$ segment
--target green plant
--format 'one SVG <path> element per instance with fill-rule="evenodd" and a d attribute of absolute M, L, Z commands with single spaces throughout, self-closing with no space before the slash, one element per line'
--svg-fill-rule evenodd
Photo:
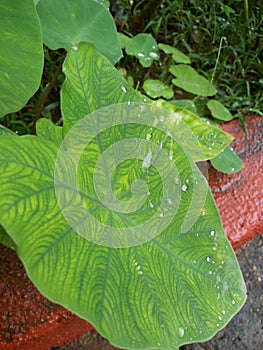
<path fill-rule="evenodd" d="M 205 78 L 199 74 L 189 65 L 191 61 L 188 56 L 170 45 L 164 44 L 157 44 L 149 34 L 139 34 L 131 39 L 121 34 L 120 39 L 122 46 L 128 54 L 136 56 L 144 67 L 148 67 L 152 64 L 153 60 L 158 60 L 159 56 L 158 47 L 167 54 L 172 56 L 172 60 L 169 60 L 168 66 L 171 66 L 165 76 L 168 82 L 164 82 L 157 79 L 146 79 L 143 83 L 143 89 L 147 95 L 154 99 L 161 97 L 168 99 L 173 104 L 193 112 L 197 112 L 199 104 L 206 105 L 217 122 L 222 121 L 228 121 L 233 119 L 232 115 L 222 103 L 216 100 L 207 98 L 215 95 L 218 92 L 214 85 Z M 228 173 L 233 173 L 239 171 L 243 166 L 241 161 L 234 151 L 227 150 L 229 152 L 223 152 L 218 156 L 211 163 L 217 170 Z M 173 89 L 169 85 L 169 80 L 177 87 L 195 96 L 189 104 L 189 100 L 182 99 L 180 100 L 173 99 L 174 95 Z M 177 79 L 171 79 L 167 73 L 171 72 Z M 203 113 L 199 113 L 203 116 Z"/>
<path fill-rule="evenodd" d="M 93 1 L 79 1 L 39 0 L 35 10 L 31 0 L 25 0 L 20 7 L 16 6 L 19 1 L 7 2 L 1 13 L 11 13 L 14 20 L 30 7 L 32 20 L 38 24 L 38 31 L 43 33 L 44 43 L 54 48 L 63 47 L 68 51 L 62 68 L 66 77 L 61 90 L 61 109 L 63 125 L 57 126 L 47 119 L 38 119 L 36 126 L 36 135 L 18 136 L 5 127 L 1 128 L 0 147 L 1 158 L 0 169 L 0 223 L 10 237 L 8 245 L 14 246 L 34 284 L 46 297 L 64 306 L 92 323 L 100 333 L 117 346 L 127 348 L 169 348 L 178 349 L 180 345 L 208 339 L 224 326 L 245 302 L 245 285 L 233 251 L 224 233 L 216 206 L 205 179 L 196 166 L 197 161 L 211 159 L 220 153 L 233 138 L 219 129 L 205 123 L 194 113 L 161 100 L 151 101 L 130 86 L 113 66 L 121 53 L 114 26 L 108 32 L 112 45 L 108 47 L 103 45 L 105 38 L 93 28 L 103 29 L 103 23 L 110 23 L 109 14 L 104 5 Z M 12 103 L 13 90 L 9 85 L 9 93 L 2 95 L 9 103 L 9 107 L 1 100 L 1 115 L 19 109 L 26 102 L 20 97 L 18 103 Z M 4 75 L 11 72 L 14 67 L 6 66 L 0 80 L 0 92 L 6 90 Z M 35 88 L 35 77 L 30 77 L 26 93 L 28 99 Z M 24 38 L 24 44 L 30 58 L 31 38 Z M 90 17 L 98 19 L 91 25 L 83 20 L 88 12 Z M 4 244 L 7 238 L 1 227 L 0 238 Z M 42 66 L 43 55 L 39 52 L 38 63 Z M 5 22 L 3 32 L 9 28 Z M 6 41 L 2 51 L 10 44 Z M 23 75 L 22 69 L 15 79 Z"/>

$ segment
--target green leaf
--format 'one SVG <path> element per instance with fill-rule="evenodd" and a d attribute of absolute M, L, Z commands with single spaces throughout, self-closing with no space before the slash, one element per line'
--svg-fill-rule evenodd
<path fill-rule="evenodd" d="M 77 47 L 80 42 L 85 41 L 94 43 L 97 49 L 113 63 L 115 63 L 121 58 L 122 54 L 117 35 L 115 24 L 110 13 L 104 5 L 96 1 L 90 0 L 66 0 L 62 1 L 58 0 L 40 0 L 37 5 L 37 9 L 40 19 L 42 27 L 44 43 L 53 50 L 60 48 L 68 49 L 72 47 Z"/>
<path fill-rule="evenodd" d="M 170 68 L 170 72 L 178 78 L 171 81 L 175 85 L 193 94 L 200 96 L 210 96 L 215 95 L 217 91 L 213 85 L 206 79 L 200 75 L 190 66 L 181 64 L 182 65 L 177 65 Z"/>
<path fill-rule="evenodd" d="M 63 66 L 63 70 L 66 76 L 66 79 L 62 87 L 61 94 L 61 104 L 65 133 L 78 121 L 92 112 L 108 105 L 134 101 L 135 102 L 146 102 L 146 98 L 135 91 L 111 64 L 102 56 L 97 52 L 94 46 L 86 43 L 81 43 L 77 50 L 70 49 Z"/>
<path fill-rule="evenodd" d="M 195 103 L 191 100 L 187 100 L 184 99 L 180 100 L 173 100 L 169 101 L 169 103 L 175 106 L 180 107 L 184 109 L 186 109 L 195 114 L 199 114 L 198 113 Z"/>
<path fill-rule="evenodd" d="M 195 114 L 183 108 L 170 104 L 170 102 L 160 100 L 156 102 L 156 108 L 160 111 L 155 113 L 160 114 L 165 125 L 169 130 L 175 130 L 177 133 L 177 137 L 180 138 L 180 143 L 189 154 L 194 161 L 201 161 L 213 158 L 221 152 L 233 139 L 231 135 L 224 132 L 219 128 L 208 124 L 204 122 Z M 178 131 L 178 124 L 180 122 L 181 127 Z M 182 128 L 181 120 L 185 124 Z"/>
<path fill-rule="evenodd" d="M 171 99 L 172 98 L 174 94 L 173 89 L 172 89 L 161 81 L 159 80 L 151 80 L 149 79 L 143 82 L 143 88 L 147 95 L 148 95 L 152 98 L 163 97 L 167 99 Z"/>
<path fill-rule="evenodd" d="M 212 164 L 214 168 L 224 173 L 229 174 L 237 172 L 243 168 L 243 164 L 241 160 L 231 147 L 227 146 L 224 150 L 222 150 L 220 154 L 211 160 L 211 164 Z"/>
<path fill-rule="evenodd" d="M 190 58 L 186 55 L 177 49 L 171 46 L 166 44 L 161 43 L 159 44 L 158 45 L 159 49 L 160 49 L 166 53 L 167 54 L 172 54 L 172 57 L 175 62 L 179 63 L 190 64 L 191 62 Z"/>
<path fill-rule="evenodd" d="M 66 134 L 78 121 L 94 111 L 106 106 L 121 103 L 151 103 L 159 110 L 161 120 L 168 119 L 164 122 L 169 124 L 169 128 L 176 129 L 178 121 L 183 121 L 185 126 L 181 141 L 188 150 L 194 160 L 204 160 L 213 158 L 232 141 L 233 137 L 219 129 L 208 125 L 201 120 L 198 116 L 182 108 L 173 106 L 163 101 L 154 102 L 147 99 L 138 92 L 131 88 L 125 80 L 113 66 L 102 56 L 97 52 L 93 45 L 82 43 L 77 50 L 70 49 L 63 68 L 66 75 L 66 79 L 63 85 L 61 95 L 61 103 L 64 122 L 64 133 Z M 195 147 L 197 139 L 200 145 L 200 148 Z M 164 116 L 161 115 L 164 109 Z"/>
<path fill-rule="evenodd" d="M 246 296 L 244 281 L 232 248 L 223 231 L 215 204 L 206 182 L 180 144 L 157 126 L 151 129 L 142 124 L 156 119 L 156 110 L 142 111 L 140 104 L 133 108 L 126 104 L 103 109 L 85 118 L 68 133 L 64 144 L 59 150 L 57 145 L 40 137 L 27 136 L 23 137 L 9 136 L 0 138 L 0 215 L 2 223 L 17 245 L 17 251 L 25 266 L 29 276 L 44 295 L 91 322 L 99 332 L 114 345 L 125 348 L 151 349 L 164 348 L 178 349 L 182 344 L 207 340 L 223 327 L 244 304 Z M 131 237 L 147 238 L 144 244 L 122 248 L 101 245 L 102 240 L 110 238 L 99 230 L 104 225 L 113 229 L 133 228 Z M 110 184 L 116 199 L 122 202 L 122 209 L 129 208 L 130 201 L 134 210 L 130 212 L 113 209 L 102 202 L 105 198 L 99 198 L 101 187 Z M 134 198 L 139 199 L 141 182 L 131 188 L 137 179 L 147 183 L 146 199 L 137 210 L 134 206 Z M 155 216 L 151 230 L 146 231 L 145 235 L 137 234 L 145 221 L 150 222 Z M 117 165 L 111 174 L 108 168 L 98 168 L 107 160 Z M 97 224 L 86 227 L 89 211 Z M 163 231 L 151 240 L 151 234 L 163 225 Z M 161 168 L 156 169 L 164 151 L 166 155 Z M 122 151 L 130 151 L 130 158 L 124 160 Z M 75 174 L 75 158 L 80 156 L 78 170 Z M 109 129 L 103 130 L 113 119 L 116 123 Z M 92 180 L 97 168 L 98 182 Z M 74 186 L 67 186 L 73 179 L 77 176 Z M 161 148 L 159 142 L 162 135 L 164 141 Z M 78 204 L 79 194 L 84 207 Z M 84 235 L 78 230 L 87 227 Z M 177 171 L 177 177 L 168 177 Z M 93 242 L 99 236 L 99 245 Z M 119 237 L 112 236 L 113 243 Z M 167 226 L 167 217 L 172 220 Z M 152 160 L 147 156 L 152 152 Z M 114 145 L 119 148 L 116 154 Z M 92 137 L 97 129 L 98 135 Z"/>
<path fill-rule="evenodd" d="M 59 146 L 62 143 L 63 139 L 63 128 L 55 125 L 49 120 L 47 119 L 42 118 L 37 121 L 36 126 L 36 133 L 37 135 L 53 142 Z"/>
<path fill-rule="evenodd" d="M 1 19 L 0 24 L 0 60 L 1 64 L 0 75 L 0 117 L 8 113 L 17 111 L 23 107 L 29 99 L 35 92 L 39 86 L 43 67 L 43 51 L 41 34 L 41 30 L 37 14 L 32 0 L 23 0 L 25 1 L 15 0 L 11 1 L 7 0 L 2 0 L 0 6 Z"/>
<path fill-rule="evenodd" d="M 125 48 L 128 41 L 132 39 L 131 38 L 127 36 L 122 33 L 117 32 L 119 33 L 117 33 L 119 41 L 121 48 L 125 49 L 123 48 Z"/>
<path fill-rule="evenodd" d="M 149 34 L 142 33 L 137 35 L 126 42 L 126 50 L 127 54 L 136 56 L 143 67 L 148 67 L 152 64 L 153 60 L 158 60 L 159 58 L 159 52 L 157 44 L 153 37 Z"/>
<path fill-rule="evenodd" d="M 16 135 L 16 133 L 11 130 L 7 128 L 2 125 L 0 125 L 0 136 L 9 135 Z"/>
<path fill-rule="evenodd" d="M 211 112 L 213 117 L 217 119 L 225 121 L 229 121 L 233 119 L 233 117 L 227 108 L 220 102 L 216 100 L 210 100 L 207 104 L 207 106 Z"/>
<path fill-rule="evenodd" d="M 7 247 L 15 250 L 16 248 L 16 247 L 14 242 L 9 235 L 5 232 L 4 228 L 0 225 L 0 244 L 1 244 Z"/>

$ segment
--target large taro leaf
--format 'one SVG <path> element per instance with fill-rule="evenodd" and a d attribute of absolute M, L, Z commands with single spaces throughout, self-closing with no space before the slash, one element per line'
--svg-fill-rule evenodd
<path fill-rule="evenodd" d="M 163 127 L 163 108 L 157 105 L 125 104 L 104 108 L 82 119 L 68 133 L 60 149 L 57 144 L 41 137 L 25 136 L 5 136 L 0 138 L 0 222 L 16 244 L 18 254 L 25 266 L 29 276 L 44 295 L 91 322 L 99 332 L 114 345 L 125 348 L 152 349 L 162 348 L 177 349 L 183 344 L 206 340 L 226 325 L 233 315 L 239 311 L 245 300 L 245 285 L 235 256 L 222 228 L 219 215 L 206 182 L 184 149 L 177 140 L 177 132 Z M 183 122 L 177 122 L 177 129 L 184 128 Z"/>
<path fill-rule="evenodd" d="M 155 103 L 147 99 L 132 88 L 112 65 L 101 55 L 96 50 L 94 46 L 86 43 L 81 43 L 77 49 L 70 49 L 64 64 L 63 68 L 66 78 L 62 88 L 61 97 L 61 104 L 64 123 L 64 130 L 66 134 L 78 121 L 94 111 L 107 106 L 120 103 L 125 103 L 129 104 L 133 102 L 142 103 L 153 103 L 159 109 L 164 110 L 164 114 L 159 116 L 159 119 L 164 121 L 170 129 L 175 130 L 177 127 L 177 122 L 182 120 L 189 129 L 181 135 L 181 141 L 188 150 L 194 160 L 199 161 L 213 158 L 221 152 L 232 140 L 232 136 L 223 132 L 223 131 L 204 122 L 196 115 L 181 107 L 177 107 L 160 100 Z M 191 141 L 197 139 L 202 151 L 200 154 L 195 142 Z"/>
<path fill-rule="evenodd" d="M 101 2 L 90 0 L 63 0 L 40 0 L 37 5 L 37 9 L 40 19 L 43 32 L 43 40 L 46 45 L 53 50 L 60 48 L 68 48 L 77 46 L 80 42 L 85 41 L 94 43 L 98 51 L 105 55 L 114 64 L 121 58 L 122 54 L 118 39 L 117 32 L 114 21 L 108 9 Z"/>
<path fill-rule="evenodd" d="M 39 86 L 43 67 L 43 50 L 41 32 L 39 20 L 32 0 L 23 0 L 25 1 L 15 0 L 11 1 L 7 0 L 2 0 L 0 4 L 0 11 L 1 15 L 0 26 L 0 60 L 1 64 L 0 75 L 0 117 L 10 112 L 16 111 L 22 108 L 28 100 L 35 92 Z"/>

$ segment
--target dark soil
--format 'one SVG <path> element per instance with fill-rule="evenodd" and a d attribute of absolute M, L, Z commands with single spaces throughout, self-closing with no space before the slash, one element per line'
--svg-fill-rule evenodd
<path fill-rule="evenodd" d="M 242 310 L 231 320 L 229 324 L 212 339 L 208 342 L 183 346 L 180 350 L 258 350 L 263 349 L 263 236 L 259 236 L 250 243 L 242 248 L 236 253 L 246 282 L 248 293 L 248 299 Z M 96 333 L 87 333 L 81 338 L 73 342 L 62 348 L 54 348 L 53 350 L 112 350 L 117 349 L 111 346 L 108 342 Z"/>

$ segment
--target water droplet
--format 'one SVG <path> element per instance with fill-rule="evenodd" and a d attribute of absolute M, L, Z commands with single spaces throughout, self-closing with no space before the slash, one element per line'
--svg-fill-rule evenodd
<path fill-rule="evenodd" d="M 222 317 L 220 316 L 218 316 L 218 319 L 222 321 Z"/>
<path fill-rule="evenodd" d="M 205 210 L 201 210 L 201 214 L 200 212 L 201 216 L 205 216 L 206 215 L 206 211 Z"/>
<path fill-rule="evenodd" d="M 211 262 L 211 257 L 207 256 L 209 257 L 206 257 L 206 261 L 209 262 Z"/>
<path fill-rule="evenodd" d="M 221 313 L 226 314 L 226 311 L 224 310 L 221 311 L 223 312 Z"/>
<path fill-rule="evenodd" d="M 169 159 L 172 160 L 173 160 L 173 141 L 172 139 L 170 144 Z"/>
<path fill-rule="evenodd" d="M 154 208 L 154 204 L 149 200 L 149 204 L 150 208 Z"/>
<path fill-rule="evenodd" d="M 211 275 L 212 275 L 212 271 L 207 272 Z"/>
<path fill-rule="evenodd" d="M 187 185 L 183 185 L 182 187 L 182 191 L 185 192 L 187 191 L 189 187 Z"/>
<path fill-rule="evenodd" d="M 180 178 L 176 177 L 174 179 L 175 184 L 179 184 L 179 179 Z"/>
<path fill-rule="evenodd" d="M 137 263 L 135 259 L 133 259 L 133 263 L 136 267 L 138 265 L 138 261 Z"/>
<path fill-rule="evenodd" d="M 141 52 L 140 51 L 137 55 L 139 56 L 137 57 L 144 57 L 144 54 Z"/>
<path fill-rule="evenodd" d="M 161 346 L 160 342 L 157 342 L 157 346 Z"/>
<path fill-rule="evenodd" d="M 215 235 L 215 230 L 211 230 L 210 233 L 210 234 L 213 238 Z"/>
<path fill-rule="evenodd" d="M 156 45 L 152 45 L 152 48 L 155 49 L 157 48 Z"/>
<path fill-rule="evenodd" d="M 167 198 L 167 201 L 170 206 L 172 203 L 172 202 L 171 198 Z"/>
<path fill-rule="evenodd" d="M 77 51 L 78 49 L 78 45 L 73 45 L 72 48 L 73 50 Z"/>
<path fill-rule="evenodd" d="M 160 122 L 163 122 L 164 120 L 164 116 L 161 115 L 159 118 Z"/>
<path fill-rule="evenodd" d="M 146 102 L 147 101 L 145 97 L 143 100 L 143 102 Z"/>
<path fill-rule="evenodd" d="M 143 160 L 142 165 L 142 167 L 147 168 L 149 168 L 151 164 L 152 153 L 151 149 Z"/>
<path fill-rule="evenodd" d="M 150 51 L 149 56 L 154 59 L 158 57 L 158 54 L 155 52 L 151 52 Z"/>
<path fill-rule="evenodd" d="M 235 305 L 236 304 L 235 300 L 232 300 L 232 304 Z"/>
<path fill-rule="evenodd" d="M 125 86 L 121 86 L 121 90 L 125 93 L 127 92 L 127 90 Z"/>
<path fill-rule="evenodd" d="M 160 213 L 159 217 L 160 215 L 160 218 L 163 218 L 164 214 L 162 213 Z"/>
<path fill-rule="evenodd" d="M 193 260 L 193 264 L 196 264 L 196 260 Z"/>
<path fill-rule="evenodd" d="M 178 330 L 178 335 L 181 339 L 184 335 L 184 333 L 185 333 L 183 328 L 181 327 L 179 327 Z"/>
<path fill-rule="evenodd" d="M 132 101 L 128 101 L 128 106 L 130 106 L 131 102 Z"/>
<path fill-rule="evenodd" d="M 146 136 L 146 140 L 149 141 L 151 139 L 152 135 L 153 134 L 148 133 Z"/>
<path fill-rule="evenodd" d="M 233 167 L 231 169 L 232 174 L 234 172 L 235 172 L 236 169 Z"/>

